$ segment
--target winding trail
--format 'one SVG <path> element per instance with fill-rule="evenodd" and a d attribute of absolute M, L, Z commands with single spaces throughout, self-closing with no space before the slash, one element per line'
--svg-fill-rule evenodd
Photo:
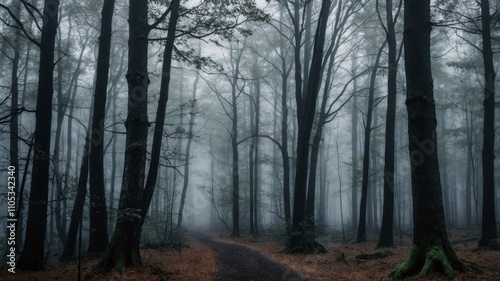
<path fill-rule="evenodd" d="M 209 237 L 199 233 L 192 233 L 192 236 L 213 250 L 216 254 L 217 266 L 216 281 L 304 281 L 307 279 L 302 279 L 297 273 L 271 260 L 267 257 L 255 251 L 242 246 L 226 243 L 216 242 Z"/>

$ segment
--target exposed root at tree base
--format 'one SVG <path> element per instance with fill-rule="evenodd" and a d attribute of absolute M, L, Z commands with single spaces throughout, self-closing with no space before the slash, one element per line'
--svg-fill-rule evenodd
<path fill-rule="evenodd" d="M 87 278 L 87 279 L 93 276 L 106 273 L 112 270 L 120 271 L 125 267 L 138 267 L 142 266 L 142 262 L 139 250 L 134 247 L 119 247 L 117 243 L 112 243 L 104 254 L 100 261 Z"/>
<path fill-rule="evenodd" d="M 323 254 L 328 253 L 327 249 L 322 245 L 319 243 L 315 241 L 303 244 L 296 247 L 287 247 L 284 251 L 284 253 L 291 254 Z"/>
<path fill-rule="evenodd" d="M 500 249 L 500 240 L 496 239 L 491 239 L 493 240 L 482 241 L 480 240 L 478 244 L 478 249 L 476 250 L 488 250 L 499 251 Z"/>
<path fill-rule="evenodd" d="M 462 272 L 468 272 L 472 270 L 453 254 L 448 255 L 442 246 L 434 246 L 429 248 L 423 253 L 418 245 L 413 245 L 408 258 L 406 261 L 399 265 L 390 273 L 390 277 L 397 279 L 401 279 L 412 275 L 418 272 L 420 277 L 425 277 L 432 273 L 435 273 L 443 275 L 448 278 L 453 278 L 455 270 Z"/>

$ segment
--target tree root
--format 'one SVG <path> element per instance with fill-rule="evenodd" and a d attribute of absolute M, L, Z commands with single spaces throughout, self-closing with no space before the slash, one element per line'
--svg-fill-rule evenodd
<path fill-rule="evenodd" d="M 442 246 L 435 246 L 427 248 L 425 252 L 423 252 L 418 245 L 413 245 L 409 256 L 407 260 L 398 266 L 390 273 L 390 277 L 396 279 L 402 279 L 418 272 L 420 277 L 425 277 L 432 273 L 436 273 L 441 274 L 448 278 L 452 278 L 455 270 L 463 272 L 467 272 L 471 269 L 454 255 L 449 256 Z"/>
<path fill-rule="evenodd" d="M 500 240 L 496 239 L 493 239 L 485 241 L 480 240 L 478 244 L 478 250 L 488 250 L 499 251 L 500 249 Z"/>
<path fill-rule="evenodd" d="M 312 241 L 314 242 L 303 243 L 300 245 L 296 247 L 292 248 L 289 247 L 284 250 L 284 253 L 291 254 L 323 254 L 328 253 L 327 249 L 322 245 L 316 241 Z"/>
<path fill-rule="evenodd" d="M 373 254 L 362 254 L 355 257 L 357 259 L 365 260 L 382 259 L 391 256 L 393 256 L 393 253 L 390 251 L 386 251 L 382 252 L 377 252 Z"/>

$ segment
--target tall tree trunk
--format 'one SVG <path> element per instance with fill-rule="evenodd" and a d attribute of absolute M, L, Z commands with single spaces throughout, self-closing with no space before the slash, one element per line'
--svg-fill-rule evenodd
<path fill-rule="evenodd" d="M 26 231 L 25 246 L 18 262 L 18 267 L 22 269 L 40 270 L 44 268 L 44 252 L 45 234 L 47 223 L 47 213 L 50 155 L 51 124 L 52 116 L 53 83 L 54 69 L 54 51 L 58 22 L 59 0 L 46 0 L 43 12 L 44 16 L 40 46 L 40 54 L 38 92 L 36 108 L 36 119 L 34 139 L 34 156 L 27 225 Z"/>
<path fill-rule="evenodd" d="M 250 217 L 249 222 L 250 220 L 250 228 L 249 233 L 255 236 L 255 225 L 254 221 L 255 217 L 255 213 L 254 211 L 255 207 L 254 203 L 255 197 L 254 188 L 255 190 L 255 178 L 254 174 L 255 170 L 255 155 L 254 157 L 255 149 L 255 141 L 257 138 L 255 132 L 255 105 L 253 101 L 253 96 L 249 96 L 250 106 L 250 128 L 251 140 L 249 148 L 249 181 L 250 209 L 249 213 Z"/>
<path fill-rule="evenodd" d="M 333 80 L 334 72 L 333 68 L 335 63 L 335 56 L 337 48 L 329 50 L 328 56 L 330 57 L 325 81 L 326 85 L 324 86 L 322 99 L 315 133 L 313 137 L 311 149 L 309 176 L 308 180 L 306 209 L 305 211 L 306 219 L 311 222 L 311 227 L 313 231 L 315 228 L 315 222 L 314 218 L 316 190 L 317 172 L 319 154 L 322 137 L 323 129 L 327 121 L 328 113 L 326 112 L 326 108 L 330 90 L 331 82 Z M 336 35 L 333 36 L 335 39 Z M 331 47 L 333 47 L 332 43 Z"/>
<path fill-rule="evenodd" d="M 290 72 L 287 70 L 285 56 L 285 45 L 283 37 L 280 35 L 280 56 L 282 59 L 282 83 L 281 87 L 282 91 L 281 96 L 281 107 L 282 111 L 281 120 L 281 137 L 283 169 L 283 193 L 284 207 L 286 230 L 290 231 L 291 216 L 290 185 L 290 161 L 288 151 L 288 104 L 287 100 L 288 96 L 288 76 Z M 283 34 L 283 7 L 280 8 L 280 33 Z"/>
<path fill-rule="evenodd" d="M 113 216 L 114 211 L 115 191 L 116 180 L 117 160 L 117 152 L 116 148 L 117 138 L 116 134 L 113 138 L 111 146 L 111 162 L 110 185 L 110 193 L 108 204 L 108 233 L 110 236 L 113 232 L 114 226 L 114 214 Z M 115 95 L 112 102 L 112 120 L 114 131 L 116 131 L 116 122 L 117 106 L 116 102 L 117 98 Z"/>
<path fill-rule="evenodd" d="M 54 172 L 52 178 L 53 192 L 55 192 L 55 196 L 53 198 L 53 204 L 55 201 L 55 206 L 53 214 L 55 215 L 55 222 L 57 233 L 63 245 L 66 243 L 66 230 L 65 223 L 63 227 L 62 207 L 64 195 L 63 194 L 63 185 L 59 166 L 60 162 L 60 158 L 62 126 L 69 96 L 69 95 L 64 99 L 62 86 L 63 82 L 63 75 L 62 54 L 60 51 L 58 57 L 59 64 L 57 62 L 57 108 L 56 127 L 54 141 L 54 149 L 52 157 L 53 167 Z M 57 41 L 57 48 L 62 51 L 62 35 L 59 35 Z M 72 27 L 70 20 L 69 23 L 68 37 L 70 36 Z M 64 50 L 68 50 L 67 45 Z"/>
<path fill-rule="evenodd" d="M 328 210 L 328 193 L 326 179 L 327 175 L 327 164 L 328 166 L 327 156 L 325 156 L 325 146 L 324 142 L 320 145 L 319 158 L 319 182 L 320 180 L 319 187 L 319 201 L 317 211 L 317 218 L 318 234 L 322 235 L 326 233 L 327 220 L 325 215 Z"/>
<path fill-rule="evenodd" d="M 74 201 L 70 224 L 66 241 L 63 252 L 59 260 L 65 260 L 70 258 L 74 256 L 75 252 L 75 248 L 77 240 L 78 230 L 82 220 L 84 207 L 85 199 L 87 192 L 87 184 L 89 172 L 89 143 L 90 135 L 85 142 L 84 151 L 83 156 L 81 160 L 80 175 L 79 176 L 77 193 Z"/>
<path fill-rule="evenodd" d="M 139 245 L 141 225 L 141 216 L 143 212 L 143 189 L 146 160 L 146 153 L 147 133 L 149 125 L 147 113 L 147 97 L 149 81 L 147 68 L 148 54 L 148 43 L 147 36 L 150 30 L 148 23 L 148 0 L 129 0 L 129 41 L 128 68 L 126 76 L 128 83 L 128 111 L 125 123 L 126 133 L 125 157 L 121 193 L 120 192 L 119 213 L 114 234 L 101 260 L 96 268 L 97 273 L 114 269 L 120 269 L 126 266 L 136 266 L 142 264 L 139 250 Z"/>
<path fill-rule="evenodd" d="M 110 237 L 114 231 L 115 221 L 116 223 L 115 214 L 115 197 L 116 183 L 117 161 L 117 151 L 116 147 L 118 135 L 114 135 L 112 140 L 111 147 L 111 164 L 109 200 L 108 201 L 108 232 Z M 113 95 L 111 103 L 112 111 L 112 117 L 113 131 L 117 132 L 117 101 L 119 92 L 119 88 L 117 85 L 119 81 L 119 77 L 121 77 L 125 70 L 124 61 L 125 63 L 125 53 L 121 57 L 119 69 L 115 77 L 115 84 L 113 88 Z"/>
<path fill-rule="evenodd" d="M 458 258 L 449 241 L 446 229 L 442 199 L 437 146 L 436 123 L 436 116 L 431 68 L 430 39 L 431 28 L 430 9 L 430 0 L 405 0 L 404 24 L 405 63 L 407 87 L 407 94 L 406 101 L 408 117 L 409 152 L 411 163 L 411 173 L 413 200 L 414 232 L 413 245 L 407 260 L 392 271 L 391 276 L 398 279 L 418 272 L 422 277 L 436 271 L 449 277 L 453 275 L 454 269 L 464 271 L 468 269 Z"/>
<path fill-rule="evenodd" d="M 304 33 L 304 53 L 302 70 L 303 72 L 303 83 L 302 94 L 304 95 L 307 91 L 311 61 L 311 56 L 313 44 L 312 31 L 312 2 L 303 2 L 305 3 L 300 5 L 305 5 L 304 10 L 305 8 L 305 18 L 303 23 Z"/>
<path fill-rule="evenodd" d="M 197 72 L 193 86 L 192 103 L 191 111 L 189 120 L 188 139 L 186 146 L 184 166 L 184 177 L 183 186 L 179 208 L 178 216 L 177 227 L 181 227 L 183 218 L 183 213 L 186 195 L 189 182 L 189 166 L 190 154 L 191 146 L 193 138 L 193 129 L 195 121 L 196 113 L 195 115 L 196 97 L 199 79 L 199 75 Z"/>
<path fill-rule="evenodd" d="M 396 50 L 397 44 L 395 30 L 395 20 L 393 17 L 393 5 L 392 0 L 386 0 L 386 14 L 387 30 L 388 52 L 388 59 L 387 98 L 386 124 L 385 141 L 384 166 L 384 172 L 383 176 L 384 180 L 383 195 L 383 209 L 381 231 L 377 247 L 393 247 L 394 194 L 394 183 L 395 173 L 394 169 L 395 151 L 395 130 L 397 86 L 397 72 L 398 66 Z"/>
<path fill-rule="evenodd" d="M 305 214 L 307 186 L 307 180 L 309 169 L 308 165 L 309 151 L 309 142 L 316 113 L 316 106 L 321 80 L 321 73 L 323 65 L 323 54 L 326 30 L 331 4 L 331 0 L 322 0 L 314 42 L 313 55 L 310 69 L 307 94 L 304 100 L 296 94 L 296 100 L 298 109 L 297 116 L 298 123 L 297 160 L 295 180 L 294 203 L 292 223 L 292 231 L 290 235 L 287 247 L 288 252 L 306 252 L 306 253 L 318 251 L 322 252 L 327 251 L 315 241 L 315 234 L 308 228 Z"/>
<path fill-rule="evenodd" d="M 233 54 L 235 50 L 231 49 L 231 60 L 235 59 L 234 60 L 234 67 L 231 80 L 231 97 L 232 109 L 231 116 L 232 122 L 231 137 L 232 159 L 232 216 L 233 228 L 231 236 L 236 237 L 240 237 L 239 220 L 239 165 L 238 142 L 238 126 L 237 89 L 237 85 L 239 77 L 239 69 L 242 55 L 244 49 L 240 50 L 238 55 L 234 59 Z"/>
<path fill-rule="evenodd" d="M 258 208 L 258 202 L 260 202 L 259 193 L 260 195 L 259 188 L 259 138 L 255 138 L 255 145 L 254 147 L 255 151 L 254 158 L 255 156 L 254 163 L 255 165 L 254 168 L 254 225 L 255 235 L 259 236 L 259 230 L 258 223 L 261 219 L 260 215 L 260 208 Z M 259 136 L 260 130 L 260 97 L 261 93 L 260 84 L 260 76 L 259 72 L 255 81 L 255 115 L 254 134 Z"/>
<path fill-rule="evenodd" d="M 171 74 L 172 55 L 173 53 L 175 40 L 176 28 L 179 16 L 180 0 L 175 0 L 170 3 L 170 8 L 169 29 L 167 33 L 167 38 L 165 43 L 165 47 L 163 55 L 162 76 L 160 88 L 160 92 L 156 116 L 155 120 L 155 124 L 149 169 L 145 186 L 142 206 L 141 223 L 141 227 L 144 222 L 155 188 L 158 174 L 159 162 L 162 143 L 166 108 L 169 96 L 169 90 Z"/>
<path fill-rule="evenodd" d="M 18 72 L 20 57 L 20 42 L 21 32 L 18 27 L 15 30 L 15 36 L 14 43 L 12 46 L 14 52 L 14 56 L 12 60 L 11 83 L 11 106 L 10 110 L 11 118 L 9 126 L 10 132 L 10 143 L 9 152 L 10 164 L 14 169 L 14 173 L 13 175 L 15 186 L 14 192 L 15 196 L 18 200 L 17 209 L 21 208 L 21 204 L 19 204 L 23 195 L 19 191 L 19 148 L 19 120 L 18 116 L 19 104 L 19 95 Z M 14 13 L 18 19 L 20 16 L 21 3 L 17 2 Z M 16 237 L 20 238 L 22 229 L 18 222 L 16 228 Z M 16 252 L 20 249 L 19 245 L 15 244 Z"/>
<path fill-rule="evenodd" d="M 353 91 L 353 101 L 351 111 L 351 161 L 352 165 L 351 190 L 351 228 L 353 231 L 356 229 L 356 225 L 358 221 L 358 154 L 358 105 L 357 100 L 358 98 L 356 93 L 357 91 L 357 79 L 354 79 L 353 84 L 352 93 Z M 352 58 L 352 63 L 351 67 L 352 77 L 356 77 L 357 73 L 357 58 L 354 54 Z"/>
<path fill-rule="evenodd" d="M 484 131 L 482 157 L 483 175 L 483 197 L 482 220 L 482 233 L 479 242 L 479 246 L 486 246 L 493 242 L 492 240 L 498 239 L 498 234 L 496 224 L 495 195 L 495 182 L 494 161 L 495 157 L 494 153 L 495 147 L 495 128 L 494 124 L 495 120 L 495 79 L 496 75 L 493 57 L 491 38 L 491 20 L 489 0 L 481 0 L 482 33 L 484 73 L 485 82 L 484 95 Z"/>
<path fill-rule="evenodd" d="M 465 203 L 466 207 L 466 225 L 469 229 L 472 225 L 472 166 L 472 160 L 473 162 L 472 155 L 473 151 L 472 150 L 472 135 L 471 131 L 472 126 L 470 126 L 471 122 L 469 119 L 469 114 L 468 105 L 466 102 L 465 118 L 466 124 L 467 146 L 466 181 Z"/>
<path fill-rule="evenodd" d="M 443 198 L 443 204 L 445 215 L 445 219 L 448 227 L 453 225 L 452 214 L 451 210 L 452 204 L 450 200 L 451 195 L 450 188 L 448 182 L 448 167 L 446 143 L 444 140 L 440 144 L 439 150 L 441 151 L 440 164 L 442 168 L 441 171 L 442 186 Z M 441 109 L 439 112 L 440 121 L 439 124 L 439 131 L 444 132 L 446 131 L 446 124 L 445 109 Z"/>
<path fill-rule="evenodd" d="M 379 65 L 380 59 L 382 52 L 388 40 L 384 40 L 384 41 L 378 51 L 372 71 L 371 75 L 369 91 L 368 102 L 367 117 L 365 126 L 364 131 L 365 131 L 364 142 L 363 170 L 362 183 L 361 197 L 359 217 L 358 232 L 357 236 L 356 243 L 361 243 L 366 241 L 366 227 L 367 205 L 368 190 L 369 168 L 370 143 L 372 127 L 371 126 L 372 118 L 372 114 L 374 107 L 375 83 L 376 76 Z"/>
<path fill-rule="evenodd" d="M 89 159 L 90 171 L 90 195 L 89 199 L 90 205 L 90 217 L 89 242 L 88 253 L 100 253 L 105 251 L 109 241 L 107 223 L 107 209 L 105 197 L 104 170 L 104 140 L 105 110 L 110 60 L 110 55 L 112 31 L 112 23 L 115 0 L 105 0 L 103 4 L 101 26 L 101 33 L 99 39 L 99 47 L 96 74 L 96 81 L 94 103 L 94 110 L 92 120 L 91 142 Z"/>

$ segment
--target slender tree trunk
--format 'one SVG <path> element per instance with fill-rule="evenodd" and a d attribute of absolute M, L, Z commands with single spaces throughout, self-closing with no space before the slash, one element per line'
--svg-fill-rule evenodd
<path fill-rule="evenodd" d="M 326 170 L 327 162 L 325 158 L 325 147 L 324 143 L 320 145 L 319 158 L 319 199 L 317 211 L 317 218 L 318 234 L 325 234 L 326 224 L 325 214 L 327 211 L 328 205 L 326 185 Z"/>
<path fill-rule="evenodd" d="M 483 197 L 482 220 L 482 233 L 479 242 L 479 246 L 487 246 L 498 238 L 498 234 L 496 224 L 495 195 L 495 182 L 494 161 L 495 157 L 494 153 L 495 147 L 495 79 L 496 75 L 493 57 L 491 38 L 491 20 L 489 0 L 481 0 L 482 34 L 483 48 L 484 76 L 485 80 L 484 99 L 484 131 L 482 157 L 483 175 Z"/>
<path fill-rule="evenodd" d="M 165 119 L 166 106 L 168 101 L 171 72 L 172 56 L 174 48 L 176 29 L 179 16 L 180 0 L 175 0 L 170 3 L 170 8 L 169 29 L 167 33 L 167 38 L 163 55 L 162 76 L 160 88 L 160 93 L 155 121 L 155 125 L 151 153 L 151 159 L 149 169 L 145 186 L 142 206 L 141 223 L 141 227 L 144 222 L 154 191 L 156 185 L 163 134 Z"/>
<path fill-rule="evenodd" d="M 259 196 L 260 192 L 259 191 L 259 182 L 260 178 L 259 177 L 259 138 L 255 138 L 255 143 L 254 150 L 255 148 L 254 163 L 255 163 L 254 170 L 254 200 L 255 198 L 254 205 L 254 225 L 255 235 L 259 236 L 259 231 L 258 222 L 261 221 L 260 210 L 259 212 L 260 208 L 258 208 L 258 203 L 261 199 Z M 254 131 L 255 135 L 259 135 L 260 131 L 260 97 L 261 93 L 260 84 L 260 78 L 255 79 L 255 118 Z M 261 76 L 258 73 L 257 77 Z"/>
<path fill-rule="evenodd" d="M 45 234 L 47 223 L 47 213 L 50 155 L 51 124 L 52 114 L 53 85 L 54 63 L 54 51 L 58 22 L 59 0 L 46 0 L 43 12 L 44 18 L 40 46 L 39 80 L 38 87 L 38 94 L 36 108 L 36 119 L 34 139 L 34 157 L 32 173 L 32 181 L 30 193 L 30 199 L 26 232 L 25 246 L 18 262 L 18 267 L 22 269 L 40 270 L 44 268 L 44 252 Z"/>
<path fill-rule="evenodd" d="M 196 95 L 198 86 L 199 78 L 199 74 L 197 74 L 193 85 L 192 104 L 189 122 L 188 136 L 188 140 L 186 145 L 185 158 L 183 189 L 182 188 L 181 198 L 178 215 L 177 227 L 181 227 L 183 218 L 183 213 L 186 195 L 189 182 L 189 166 L 190 154 L 191 146 L 193 138 L 193 129 L 195 121 L 195 117 Z"/>
<path fill-rule="evenodd" d="M 392 271 L 391 276 L 398 279 L 419 272 L 421 278 L 435 271 L 450 277 L 453 275 L 454 270 L 465 271 L 469 269 L 458 258 L 449 241 L 446 229 L 442 200 L 437 145 L 436 118 L 431 67 L 430 38 L 431 29 L 430 8 L 430 0 L 423 0 L 417 1 L 405 0 L 404 24 L 405 66 L 406 71 L 407 91 L 406 101 L 408 116 L 409 151 L 411 163 L 411 173 L 413 200 L 414 232 L 413 245 L 407 260 Z"/>
<path fill-rule="evenodd" d="M 281 107 L 282 111 L 281 120 L 281 137 L 283 169 L 283 195 L 284 205 L 285 221 L 287 232 L 287 235 L 290 230 L 291 216 L 290 191 L 290 161 L 288 151 L 288 104 L 287 100 L 288 96 L 288 77 L 289 73 L 287 70 L 285 56 L 285 44 L 284 39 L 280 36 L 280 55 L 282 59 L 282 83 L 281 87 L 282 91 L 281 96 Z M 280 10 L 280 33 L 283 33 L 283 6 Z"/>
<path fill-rule="evenodd" d="M 59 51 L 58 59 L 59 63 L 57 65 L 57 98 L 58 102 L 57 107 L 56 128 L 56 132 L 54 140 L 54 149 L 52 157 L 53 166 L 54 173 L 52 178 L 53 192 L 55 192 L 53 199 L 55 203 L 55 206 L 53 214 L 55 215 L 55 223 L 58 236 L 63 245 L 66 243 L 66 230 L 65 223 L 63 227 L 62 207 L 64 195 L 63 194 L 63 184 L 59 166 L 60 162 L 60 158 L 62 126 L 69 96 L 64 99 L 62 86 L 63 82 L 63 74 L 62 55 Z M 59 35 L 57 41 L 57 46 L 59 50 L 62 50 L 62 35 Z M 68 37 L 71 33 L 71 20 L 69 23 Z M 65 47 L 66 51 L 69 48 Z"/>
<path fill-rule="evenodd" d="M 118 135 L 114 134 L 111 146 L 111 162 L 110 185 L 110 190 L 108 213 L 108 231 L 110 237 L 114 231 L 115 221 L 116 223 L 115 214 L 115 198 L 117 163 L 117 152 L 116 147 Z M 125 68 L 124 67 L 124 53 L 120 62 L 120 66 L 115 78 L 116 83 L 113 89 L 112 106 L 112 117 L 113 131 L 117 132 L 117 102 L 119 91 L 117 85 L 119 78 L 124 72 Z"/>
<path fill-rule="evenodd" d="M 111 146 L 111 162 L 110 185 L 110 191 L 108 213 L 109 214 L 108 219 L 108 235 L 112 235 L 114 228 L 114 209 L 115 193 L 117 162 L 117 152 L 116 148 L 117 138 L 116 134 L 113 138 Z M 116 122 L 117 106 L 116 102 L 117 98 L 115 95 L 112 102 L 112 121 L 114 130 L 116 131 Z"/>
<path fill-rule="evenodd" d="M 395 173 L 394 169 L 395 151 L 395 130 L 397 86 L 397 68 L 398 70 L 396 48 L 397 47 L 395 29 L 395 23 L 393 17 L 393 7 L 392 0 L 386 0 L 387 33 L 388 49 L 388 63 L 389 67 L 388 71 L 386 125 L 385 140 L 384 167 L 383 208 L 382 221 L 380 237 L 378 242 L 377 247 L 393 247 L 394 196 L 394 183 Z"/>
<path fill-rule="evenodd" d="M 327 251 L 315 241 L 315 234 L 309 229 L 305 212 L 306 206 L 307 180 L 309 169 L 308 165 L 309 151 L 309 142 L 316 111 L 316 104 L 321 82 L 321 74 L 323 63 L 323 53 L 327 23 L 330 11 L 331 4 L 331 0 L 322 0 L 321 10 L 319 16 L 314 42 L 314 48 L 309 77 L 307 94 L 305 100 L 296 95 L 296 99 L 298 109 L 297 116 L 299 130 L 297 144 L 297 162 L 295 178 L 294 205 L 292 223 L 292 230 L 287 247 L 288 252 L 304 252 L 308 253 L 317 251 L 322 252 Z"/>
<path fill-rule="evenodd" d="M 250 209 L 249 213 L 250 217 L 250 229 L 249 233 L 255 236 L 255 224 L 254 220 L 255 216 L 255 212 L 254 211 L 255 207 L 254 203 L 255 195 L 254 191 L 255 187 L 255 178 L 254 174 L 255 170 L 255 155 L 254 157 L 255 149 L 255 141 L 257 138 L 255 132 L 255 106 L 253 100 L 253 96 L 249 96 L 250 106 L 249 104 L 250 110 L 250 133 L 252 137 L 249 148 L 249 181 Z"/>
<path fill-rule="evenodd" d="M 467 146 L 467 150 L 466 185 L 465 199 L 466 211 L 466 225 L 469 229 L 472 225 L 472 169 L 472 137 L 471 128 L 470 124 L 469 117 L 468 105 L 466 104 L 465 118 L 466 124 Z"/>
<path fill-rule="evenodd" d="M 234 50 L 231 49 L 231 60 L 235 59 L 234 60 L 234 67 L 231 80 L 231 88 L 232 96 L 231 94 L 232 109 L 231 116 L 232 122 L 231 137 L 232 159 L 232 214 L 233 228 L 231 236 L 236 237 L 240 237 L 239 220 L 239 165 L 238 142 L 238 119 L 237 96 L 237 85 L 239 77 L 239 70 L 241 59 L 243 53 L 243 49 L 239 51 L 239 54 L 234 58 L 233 56 Z"/>
<path fill-rule="evenodd" d="M 73 206 L 70 224 L 66 241 L 63 252 L 59 260 L 65 260 L 74 256 L 75 252 L 75 248 L 77 240 L 78 231 L 83 215 L 84 204 L 87 191 L 87 183 L 89 172 L 89 136 L 85 142 L 85 144 L 83 156 L 81 161 L 80 174 L 78 182 L 78 187 L 77 192 Z"/>
<path fill-rule="evenodd" d="M 90 223 L 89 242 L 88 253 L 99 253 L 104 252 L 109 242 L 107 225 L 108 221 L 107 210 L 105 195 L 104 172 L 104 133 L 106 102 L 108 79 L 109 73 L 112 30 L 112 23 L 115 0 L 105 0 L 103 6 L 102 12 L 101 31 L 99 39 L 99 47 L 96 74 L 96 81 L 94 103 L 94 110 L 92 120 L 91 142 L 89 159 L 90 171 L 90 198 Z"/>
<path fill-rule="evenodd" d="M 305 15 L 304 24 L 303 28 L 305 29 L 304 36 L 304 53 L 302 71 L 303 69 L 303 81 L 302 94 L 304 95 L 307 91 L 311 61 L 311 56 L 313 44 L 312 31 L 312 2 L 304 2 Z"/>
<path fill-rule="evenodd" d="M 372 114 L 374 107 L 375 83 L 376 76 L 379 65 L 380 59 L 382 52 L 388 40 L 384 40 L 383 44 L 381 46 L 378 51 L 372 71 L 371 75 L 369 92 L 368 103 L 367 117 L 365 126 L 364 147 L 363 165 L 362 188 L 360 207 L 360 213 L 356 243 L 361 243 L 366 241 L 366 227 L 367 205 L 368 190 L 369 168 L 370 143 L 372 127 L 371 126 L 372 118 Z"/>
<path fill-rule="evenodd" d="M 351 189 L 351 229 L 354 231 L 356 228 L 356 224 L 358 220 L 358 105 L 357 100 L 358 98 L 356 93 L 357 91 L 357 79 L 354 79 L 352 93 L 353 91 L 353 101 L 351 111 L 351 160 L 352 166 Z M 357 73 L 357 57 L 353 54 L 352 60 L 352 64 L 351 69 L 352 73 L 352 77 L 356 77 Z"/>
<path fill-rule="evenodd" d="M 17 208 L 21 208 L 21 201 L 22 195 L 19 191 L 19 138 L 19 120 L 18 116 L 19 104 L 19 95 L 18 72 L 20 57 L 20 42 L 21 32 L 17 27 L 15 30 L 15 36 L 14 43 L 12 46 L 14 52 L 14 56 L 12 60 L 11 83 L 11 106 L 10 111 L 11 117 L 10 124 L 10 145 L 9 150 L 10 166 L 14 167 L 14 173 L 13 175 L 15 186 L 14 192 L 15 196 L 18 200 Z M 22 228 L 19 224 L 20 220 L 19 219 L 16 228 L 16 236 L 18 240 L 20 240 Z M 20 17 L 21 2 L 17 2 L 15 9 L 16 18 Z M 19 251 L 20 247 L 16 243 L 15 247 L 17 252 Z"/>

